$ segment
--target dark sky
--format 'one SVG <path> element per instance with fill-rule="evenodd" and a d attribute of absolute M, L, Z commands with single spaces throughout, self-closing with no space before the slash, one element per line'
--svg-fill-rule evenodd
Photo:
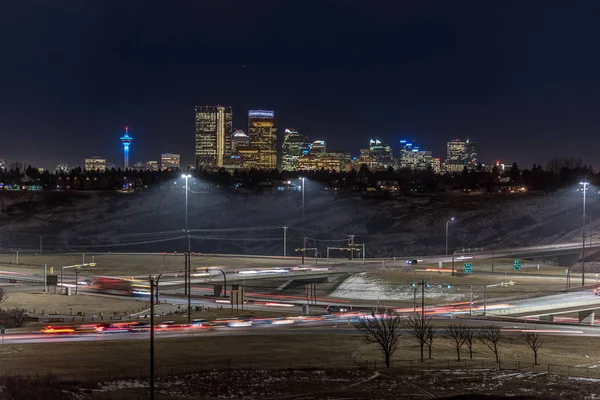
<path fill-rule="evenodd" d="M 575 156 L 600 168 L 600 112 L 600 1 L 535 0 L 501 1 L 453 1 L 255 0 L 175 1 L 1 0 L 0 5 L 0 156 L 53 168 L 61 160 L 80 165 L 86 156 L 101 155 L 121 165 L 120 133 L 127 124 L 134 139 L 131 151 L 131 161 L 157 159 L 161 152 L 180 152 L 185 163 L 193 162 L 194 104 L 224 104 L 233 106 L 234 127 L 245 129 L 248 108 L 275 109 L 281 135 L 285 127 L 293 127 L 315 139 L 326 139 L 331 150 L 341 149 L 357 154 L 370 137 L 379 136 L 396 149 L 400 137 L 412 138 L 442 157 L 447 139 L 467 136 L 477 142 L 481 161 L 518 162 L 523 167 L 546 162 L 554 156 Z"/>

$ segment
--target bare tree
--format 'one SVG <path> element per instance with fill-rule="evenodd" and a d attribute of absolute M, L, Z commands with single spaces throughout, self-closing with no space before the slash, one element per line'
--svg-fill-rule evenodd
<path fill-rule="evenodd" d="M 543 338 L 536 332 L 527 332 L 524 337 L 526 344 L 530 347 L 534 354 L 534 364 L 537 365 L 538 363 L 538 350 L 543 346 L 544 342 Z"/>
<path fill-rule="evenodd" d="M 499 363 L 499 346 L 503 337 L 500 328 L 495 325 L 490 325 L 482 328 L 478 339 L 494 353 L 496 358 L 496 363 Z"/>
<path fill-rule="evenodd" d="M 384 316 L 361 317 L 355 325 L 360 332 L 364 333 L 367 343 L 377 343 L 380 347 L 384 355 L 386 367 L 390 368 L 390 359 L 396 351 L 398 347 L 398 343 L 401 332 L 400 328 L 401 324 L 401 318 L 397 315 L 390 312 L 383 315 Z"/>
<path fill-rule="evenodd" d="M 4 290 L 4 289 L 0 287 L 0 304 L 7 300 L 8 295 Z"/>
<path fill-rule="evenodd" d="M 462 324 L 449 324 L 446 328 L 444 333 L 444 337 L 451 339 L 454 341 L 455 348 L 457 352 L 457 361 L 461 360 L 460 353 L 461 348 L 465 343 L 465 331 L 469 328 L 467 328 Z"/>
<path fill-rule="evenodd" d="M 428 332 L 434 325 L 431 318 L 424 318 L 414 314 L 411 314 L 407 319 L 405 324 L 411 335 L 419 342 L 420 348 L 420 360 L 424 362 L 424 347 L 428 340 Z"/>
<path fill-rule="evenodd" d="M 469 356 L 472 361 L 473 358 L 473 345 L 475 338 L 475 330 L 474 328 L 465 326 L 463 333 L 464 342 L 467 346 L 469 350 Z"/>
<path fill-rule="evenodd" d="M 432 323 L 427 327 L 426 336 L 426 343 L 428 347 L 428 358 L 431 359 L 432 357 L 432 345 L 434 341 L 437 337 L 436 335 L 437 329 L 433 323 Z"/>

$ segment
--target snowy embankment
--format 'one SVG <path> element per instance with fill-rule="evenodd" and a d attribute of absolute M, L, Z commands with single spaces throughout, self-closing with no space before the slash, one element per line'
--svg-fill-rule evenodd
<path fill-rule="evenodd" d="M 381 278 L 371 276 L 367 273 L 363 272 L 352 276 L 345 280 L 330 296 L 341 298 L 369 300 L 402 300 L 406 301 L 414 299 L 415 291 L 410 285 L 401 285 L 393 284 Z M 427 289 L 427 298 L 450 302 L 464 300 L 466 295 L 462 293 L 444 291 L 444 288 L 440 285 L 434 285 Z M 420 287 L 417 291 L 417 298 L 420 298 Z"/>

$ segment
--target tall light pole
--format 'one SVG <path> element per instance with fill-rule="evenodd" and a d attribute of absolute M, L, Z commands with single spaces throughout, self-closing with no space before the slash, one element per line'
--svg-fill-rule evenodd
<path fill-rule="evenodd" d="M 191 175 L 189 174 L 183 174 L 182 176 L 185 180 L 185 230 L 187 238 L 187 249 L 185 253 L 185 263 L 184 294 L 187 294 L 188 298 L 188 323 L 190 323 L 191 315 L 191 309 L 190 311 L 191 303 L 191 275 L 190 244 L 190 238 L 188 226 L 188 182 Z"/>
<path fill-rule="evenodd" d="M 586 195 L 587 187 L 589 186 L 589 182 L 583 181 L 579 184 L 583 186 L 583 205 L 582 240 L 582 287 L 585 286 L 585 236 L 586 214 Z"/>
<path fill-rule="evenodd" d="M 453 217 L 449 218 L 446 223 L 445 238 L 445 254 L 448 255 L 449 239 L 449 224 L 450 222 L 455 220 L 455 218 Z"/>
<path fill-rule="evenodd" d="M 304 261 L 306 253 L 306 246 L 305 225 L 305 196 L 304 191 L 305 181 L 305 177 L 301 177 L 302 187 L 302 229 L 303 243 L 302 260 L 302 264 L 304 264 Z"/>

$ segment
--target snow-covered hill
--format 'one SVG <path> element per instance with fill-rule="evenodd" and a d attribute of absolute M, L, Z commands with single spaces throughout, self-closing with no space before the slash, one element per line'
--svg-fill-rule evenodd
<path fill-rule="evenodd" d="M 450 223 L 450 248 L 492 246 L 496 248 L 550 243 L 565 240 L 577 241 L 581 234 L 582 206 L 581 196 L 563 193 L 542 196 L 404 197 L 392 200 L 364 199 L 360 197 L 337 197 L 326 191 L 313 192 L 307 191 L 305 203 L 305 231 L 309 247 L 316 245 L 324 257 L 327 246 L 337 248 L 347 242 L 348 235 L 355 235 L 355 243 L 365 243 L 368 256 L 384 257 L 417 254 L 439 254 L 444 252 L 446 220 L 454 216 L 457 221 Z M 34 192 L 0 193 L 1 224 L 0 243 L 3 249 L 38 250 L 41 235 L 45 250 L 152 251 L 180 251 L 183 247 L 182 240 L 160 241 L 166 238 L 181 236 L 185 225 L 184 192 L 173 191 L 153 193 L 78 192 Z M 201 252 L 268 254 L 283 254 L 283 225 L 287 226 L 288 254 L 302 246 L 302 206 L 300 194 L 275 192 L 266 194 L 202 193 L 191 192 L 189 196 L 189 230 L 203 230 L 192 232 L 192 249 Z M 587 214 L 592 221 L 587 230 L 596 233 L 600 216 L 597 198 L 588 196 Z"/>

